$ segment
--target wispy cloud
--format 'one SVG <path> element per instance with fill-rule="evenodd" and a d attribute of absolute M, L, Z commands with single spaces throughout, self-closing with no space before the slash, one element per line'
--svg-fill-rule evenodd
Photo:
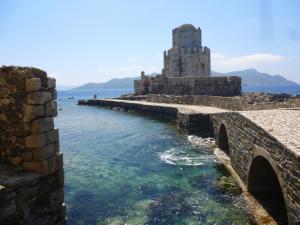
<path fill-rule="evenodd" d="M 120 72 L 133 73 L 139 73 L 142 69 L 143 71 L 144 67 L 139 65 L 131 64 L 133 65 L 130 65 L 123 67 L 119 69 Z"/>
<path fill-rule="evenodd" d="M 109 68 L 104 66 L 98 66 L 97 68 L 97 72 L 101 72 L 100 73 L 104 72 L 108 72 L 109 70 Z"/>
<path fill-rule="evenodd" d="M 156 61 L 161 62 L 163 61 L 163 53 L 158 53 L 154 56 L 153 56 L 151 60 L 155 62 L 158 62 Z"/>
<path fill-rule="evenodd" d="M 212 54 L 212 66 L 214 70 L 223 71 L 227 71 L 239 69 L 253 68 L 257 68 L 268 67 L 271 65 L 280 63 L 286 60 L 287 59 L 283 56 L 274 54 L 266 53 L 258 53 L 249 55 L 239 56 L 227 56 L 219 53 L 216 53 Z"/>
<path fill-rule="evenodd" d="M 60 75 L 59 72 L 49 72 L 48 75 L 49 77 L 56 78 Z"/>
<path fill-rule="evenodd" d="M 130 57 L 128 60 L 128 62 L 132 63 L 137 61 L 137 57 L 133 56 L 134 57 Z"/>

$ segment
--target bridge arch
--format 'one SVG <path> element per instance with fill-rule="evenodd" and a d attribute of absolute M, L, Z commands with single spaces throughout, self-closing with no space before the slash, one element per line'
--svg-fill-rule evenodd
<path fill-rule="evenodd" d="M 228 135 L 227 131 L 226 126 L 222 123 L 219 128 L 218 137 L 218 145 L 220 149 L 224 151 L 228 156 L 230 152 L 228 139 Z"/>
<path fill-rule="evenodd" d="M 285 193 L 283 189 L 283 185 L 280 173 L 274 161 L 270 158 L 269 154 L 261 150 L 257 150 L 250 164 L 248 171 L 248 175 L 247 186 L 248 190 L 260 203 L 269 213 L 279 225 L 284 225 L 288 224 L 288 215 L 286 205 L 285 197 Z"/>

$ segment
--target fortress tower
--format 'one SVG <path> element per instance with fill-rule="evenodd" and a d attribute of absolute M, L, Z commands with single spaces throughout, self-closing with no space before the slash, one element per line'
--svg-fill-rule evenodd
<path fill-rule="evenodd" d="M 164 51 L 164 67 L 162 71 L 162 74 L 168 77 L 184 77 L 188 76 L 197 77 L 206 77 L 210 76 L 211 71 L 210 60 L 210 49 L 206 47 L 202 47 L 201 33 L 201 29 L 199 28 L 196 29 L 193 25 L 189 24 L 184 24 L 177 28 L 173 29 L 172 34 L 172 39 L 173 41 L 172 48 L 167 51 Z"/>
<path fill-rule="evenodd" d="M 235 96 L 241 94 L 241 78 L 236 76 L 211 77 L 210 49 L 202 46 L 201 35 L 201 28 L 196 28 L 190 24 L 184 24 L 172 30 L 172 48 L 164 52 L 164 67 L 161 74 L 156 75 L 155 77 L 146 75 L 142 71 L 140 80 L 134 80 L 134 91 L 135 95 L 159 94 L 174 95 L 202 95 L 225 96 Z"/>

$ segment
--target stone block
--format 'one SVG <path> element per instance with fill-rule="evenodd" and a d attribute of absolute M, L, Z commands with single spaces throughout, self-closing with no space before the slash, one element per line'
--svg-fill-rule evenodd
<path fill-rule="evenodd" d="M 59 130 L 57 129 L 53 129 L 49 131 L 46 133 L 46 142 L 47 144 L 56 142 L 57 140 L 58 142 L 59 136 Z"/>
<path fill-rule="evenodd" d="M 24 162 L 23 161 L 22 166 L 25 171 L 33 172 L 37 172 L 43 175 L 48 175 L 49 173 L 49 167 L 48 162 L 46 159 L 45 161 L 37 162 Z"/>
<path fill-rule="evenodd" d="M 63 168 L 63 153 L 59 153 L 50 158 L 48 160 L 50 172 L 50 174 L 52 174 L 59 170 Z"/>
<path fill-rule="evenodd" d="M 46 143 L 46 138 L 45 134 L 33 134 L 25 138 L 25 146 L 28 148 L 39 148 L 43 147 Z"/>
<path fill-rule="evenodd" d="M 4 114 L 0 114 L 0 121 L 3 122 L 8 122 L 7 116 Z"/>
<path fill-rule="evenodd" d="M 39 118 L 45 115 L 45 111 L 43 106 L 41 105 L 27 105 L 27 104 L 23 106 L 23 121 L 25 122 L 29 122 L 37 118 Z"/>
<path fill-rule="evenodd" d="M 41 175 L 39 173 L 31 172 L 24 172 L 23 171 L 22 176 L 24 179 L 25 183 L 33 185 L 31 184 L 37 181 L 41 178 Z"/>
<path fill-rule="evenodd" d="M 53 89 L 52 92 L 52 99 L 55 100 L 57 99 L 57 93 L 56 89 Z"/>
<path fill-rule="evenodd" d="M 43 161 L 54 155 L 54 150 L 55 152 L 54 145 L 55 144 L 49 144 L 51 145 L 47 145 L 41 148 L 35 149 L 32 150 L 33 160 L 34 161 Z"/>
<path fill-rule="evenodd" d="M 57 209 L 56 210 L 61 208 L 62 203 L 64 200 L 64 192 L 63 188 L 60 188 L 55 191 L 51 193 L 50 192 L 49 199 L 49 204 L 53 209 Z"/>
<path fill-rule="evenodd" d="M 54 117 L 54 116 L 57 112 L 57 102 L 55 101 L 51 101 L 47 103 L 45 107 L 46 111 L 46 116 L 49 116 Z"/>
<path fill-rule="evenodd" d="M 12 165 L 16 166 L 20 165 L 22 161 L 22 157 L 20 156 L 16 156 L 14 157 L 8 157 L 9 160 Z"/>
<path fill-rule="evenodd" d="M 15 102 L 14 100 L 10 99 L 0 99 L 0 107 L 5 106 L 6 106 Z"/>
<path fill-rule="evenodd" d="M 32 92 L 27 95 L 27 102 L 30 104 L 44 104 L 49 101 L 52 100 L 52 94 L 50 92 L 42 91 L 38 91 L 36 92 Z"/>
<path fill-rule="evenodd" d="M 55 147 L 54 151 L 55 149 L 55 153 L 59 153 L 60 151 L 60 146 L 59 141 L 56 141 L 54 144 L 54 149 Z"/>
<path fill-rule="evenodd" d="M 30 79 L 27 79 L 26 82 L 26 91 L 30 92 L 35 91 L 37 91 L 41 89 L 42 88 L 42 84 L 40 79 L 38 78 L 34 78 Z"/>
<path fill-rule="evenodd" d="M 12 94 L 16 92 L 16 89 L 13 87 L 0 87 L 0 99 L 5 99 L 9 98 Z"/>
<path fill-rule="evenodd" d="M 56 111 L 57 109 L 57 101 L 52 101 L 50 102 L 51 106 L 51 111 Z"/>
<path fill-rule="evenodd" d="M 4 87 L 9 86 L 9 85 L 6 80 L 0 77 L 0 87 Z"/>
<path fill-rule="evenodd" d="M 58 184 L 59 187 L 63 187 L 64 185 L 64 169 L 62 168 L 57 171 L 57 176 L 56 176 Z"/>
<path fill-rule="evenodd" d="M 15 214 L 17 209 L 17 207 L 15 203 L 11 203 L 11 204 L 7 206 L 2 208 L 1 206 L 0 217 L 0 218 L 5 219 L 10 216 Z"/>
<path fill-rule="evenodd" d="M 8 176 L 10 177 L 5 178 L 7 179 L 1 180 L 1 184 L 5 186 L 6 187 L 15 187 L 23 183 L 24 182 L 24 178 L 21 176 Z"/>
<path fill-rule="evenodd" d="M 23 151 L 22 158 L 24 162 L 31 161 L 32 161 L 32 156 L 33 158 L 32 153 L 31 151 L 25 151 L 24 153 Z"/>
<path fill-rule="evenodd" d="M 53 129 L 54 127 L 54 122 L 53 118 L 49 117 L 45 117 L 45 118 L 34 120 L 32 124 L 32 133 L 41 133 L 46 132 Z"/>
<path fill-rule="evenodd" d="M 55 88 L 56 86 L 56 79 L 48 77 L 47 80 L 47 87 L 50 88 Z"/>

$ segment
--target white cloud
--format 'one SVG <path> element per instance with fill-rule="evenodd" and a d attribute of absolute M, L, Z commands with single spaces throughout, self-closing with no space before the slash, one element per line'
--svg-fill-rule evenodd
<path fill-rule="evenodd" d="M 134 57 L 130 57 L 128 61 L 128 62 L 133 63 L 137 61 L 137 57 L 133 56 Z"/>
<path fill-rule="evenodd" d="M 212 68 L 213 70 L 222 71 L 230 71 L 240 69 L 254 68 L 264 70 L 264 69 L 276 64 L 280 63 L 286 60 L 287 59 L 283 56 L 274 54 L 264 53 L 260 53 L 248 55 L 240 56 L 227 56 L 219 53 L 216 53 L 212 54 Z"/>
<path fill-rule="evenodd" d="M 133 65 L 130 65 L 123 67 L 119 69 L 120 72 L 131 73 L 139 73 L 142 69 L 143 71 L 144 67 L 139 65 L 131 64 Z"/>
<path fill-rule="evenodd" d="M 104 66 L 98 66 L 97 69 L 97 71 L 101 73 L 104 72 L 108 72 L 109 70 L 110 69 Z"/>
<path fill-rule="evenodd" d="M 57 72 L 49 72 L 47 75 L 50 77 L 55 78 L 59 77 L 59 73 Z"/>
<path fill-rule="evenodd" d="M 163 53 L 157 53 L 154 57 L 153 55 L 152 61 L 156 62 L 159 61 L 157 62 L 162 62 L 163 60 Z"/>
<path fill-rule="evenodd" d="M 160 69 L 156 66 L 149 66 L 151 67 L 147 68 L 145 72 L 148 74 L 153 73 L 159 73 L 161 69 Z"/>

